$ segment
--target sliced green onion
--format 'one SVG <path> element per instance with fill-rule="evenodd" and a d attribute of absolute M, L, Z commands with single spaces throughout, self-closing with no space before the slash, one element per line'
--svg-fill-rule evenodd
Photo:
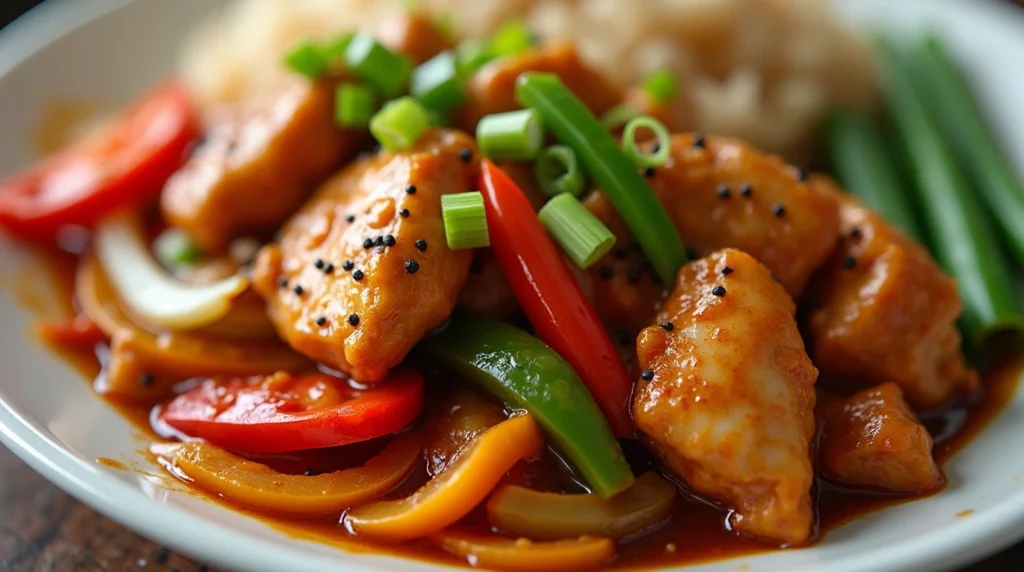
<path fill-rule="evenodd" d="M 535 110 L 526 109 L 509 112 L 487 115 L 479 121 L 476 131 L 476 139 L 482 153 L 489 158 L 497 160 L 516 160 L 520 161 L 533 160 L 539 153 L 544 141 L 544 131 L 539 114 Z"/>
<path fill-rule="evenodd" d="M 411 147 L 430 126 L 430 117 L 425 109 L 412 97 L 406 96 L 388 103 L 371 118 L 369 126 L 371 132 L 381 145 L 388 151 L 399 151 Z"/>
<path fill-rule="evenodd" d="M 350 70 L 358 77 L 385 97 L 396 97 L 406 86 L 411 69 L 409 60 L 393 52 L 375 40 L 372 36 L 360 33 L 355 35 L 348 44 L 345 50 L 345 60 Z"/>
<path fill-rule="evenodd" d="M 479 191 L 454 194 L 446 194 L 441 197 L 442 213 L 448 247 L 452 250 L 457 250 L 477 248 L 489 246 L 489 234 L 483 197 Z"/>
<path fill-rule="evenodd" d="M 311 79 L 317 79 L 323 75 L 328 66 L 328 61 L 326 55 L 320 47 L 312 42 L 307 41 L 300 44 L 287 54 L 285 58 L 285 63 L 290 69 Z"/>
<path fill-rule="evenodd" d="M 626 126 L 623 136 L 623 150 L 638 167 L 658 167 L 666 162 L 670 153 L 670 133 L 663 123 L 650 116 L 641 116 L 630 121 Z M 651 154 L 644 152 L 637 144 L 635 139 L 636 133 L 640 128 L 646 128 L 652 131 L 657 139 L 657 151 Z"/>
<path fill-rule="evenodd" d="M 431 109 L 426 109 L 431 127 L 449 127 L 453 126 L 450 114 L 446 111 Z"/>
<path fill-rule="evenodd" d="M 466 100 L 464 85 L 457 71 L 456 56 L 452 51 L 443 51 L 436 56 L 425 62 L 413 70 L 410 83 L 410 93 L 425 106 L 432 109 L 451 109 L 462 105 Z"/>
<path fill-rule="evenodd" d="M 488 44 L 480 39 L 471 38 L 462 41 L 455 49 L 456 53 L 456 65 L 458 72 L 461 77 L 466 78 L 470 76 L 487 63 L 495 58 Z"/>
<path fill-rule="evenodd" d="M 622 127 L 632 120 L 642 115 L 642 113 L 631 105 L 623 103 L 615 106 L 606 112 L 601 118 L 601 122 L 607 130 L 614 131 Z"/>
<path fill-rule="evenodd" d="M 580 268 L 585 269 L 591 266 L 612 249 L 616 240 L 612 232 L 571 194 L 562 193 L 549 200 L 538 212 L 538 218 L 548 232 L 567 254 Z"/>
<path fill-rule="evenodd" d="M 172 267 L 191 264 L 200 260 L 204 254 L 185 231 L 175 228 L 168 228 L 157 237 L 153 244 L 153 249 L 157 258 L 164 266 Z"/>
<path fill-rule="evenodd" d="M 345 65 L 345 52 L 355 35 L 355 32 L 348 32 L 326 43 L 321 49 L 326 61 L 328 67 L 335 65 Z"/>
<path fill-rule="evenodd" d="M 564 193 L 578 197 L 584 190 L 585 176 L 574 151 L 565 145 L 553 145 L 543 150 L 536 159 L 534 166 L 534 172 L 538 185 L 545 194 L 551 197 Z"/>
<path fill-rule="evenodd" d="M 530 49 L 534 44 L 533 36 L 526 24 L 521 19 L 514 19 L 507 22 L 492 35 L 489 45 L 491 53 L 496 57 L 500 57 L 517 54 Z"/>
<path fill-rule="evenodd" d="M 337 86 L 335 94 L 335 123 L 341 127 L 362 128 L 368 125 L 375 109 L 375 96 L 372 90 L 364 85 L 346 82 Z"/>
<path fill-rule="evenodd" d="M 661 69 L 652 73 L 643 80 L 642 86 L 647 95 L 655 101 L 659 103 L 665 103 L 672 100 L 678 94 L 678 86 L 676 78 L 667 70 Z"/>

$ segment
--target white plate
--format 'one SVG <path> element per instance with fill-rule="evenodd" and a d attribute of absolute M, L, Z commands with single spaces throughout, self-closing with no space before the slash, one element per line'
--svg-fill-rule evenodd
<path fill-rule="evenodd" d="M 136 453 L 143 445 L 130 425 L 93 394 L 77 373 L 26 337 L 30 316 L 9 296 L 0 296 L 0 439 L 44 476 L 106 515 L 160 543 L 215 565 L 246 571 L 423 570 L 438 568 L 414 561 L 343 552 L 329 546 L 294 540 L 255 520 L 186 494 Z M 31 161 L 27 142 L 41 103 L 55 96 L 73 96 L 119 103 L 125 101 L 172 68 L 176 42 L 194 19 L 217 3 L 212 0 L 51 0 L 0 35 L 0 173 L 10 171 Z M 690 568 L 701 571 L 829 570 L 841 571 L 946 569 L 961 565 L 1004 547 L 1024 535 L 1024 489 L 1019 479 L 1024 473 L 1024 393 L 973 444 L 946 465 L 950 486 L 937 496 L 885 510 L 842 527 L 814 547 L 710 563 Z M 967 64 L 973 81 L 1018 166 L 1024 163 L 1024 12 L 1003 4 L 978 0 L 851 0 L 838 3 L 840 13 L 854 23 L 883 22 L 887 26 L 911 29 L 933 27 L 941 32 Z M 0 277 L 12 277 L 21 255 L 0 241 Z M 110 469 L 95 462 L 102 457 L 120 460 L 144 470 L 137 472 Z M 975 512 L 965 519 L 954 516 L 969 509 Z"/>

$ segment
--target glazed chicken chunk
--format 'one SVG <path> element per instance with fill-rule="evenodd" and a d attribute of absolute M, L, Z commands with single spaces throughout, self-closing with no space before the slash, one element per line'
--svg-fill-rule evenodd
<path fill-rule="evenodd" d="M 447 248 L 441 212 L 441 194 L 471 191 L 478 171 L 477 154 L 473 139 L 456 131 L 435 130 L 427 133 L 409 150 L 358 159 L 324 184 L 309 201 L 284 227 L 276 244 L 263 248 L 254 267 L 256 289 L 267 299 L 270 316 L 280 334 L 297 352 L 343 371 L 364 383 L 380 382 L 426 333 L 440 325 L 450 314 L 468 271 L 473 251 L 451 251 Z"/>
<path fill-rule="evenodd" d="M 210 129 L 205 140 L 186 163 L 166 184 L 161 197 L 162 211 L 169 224 L 186 230 L 199 245 L 210 251 L 224 251 L 233 239 L 244 236 L 268 236 L 298 208 L 313 189 L 345 157 L 355 152 L 365 139 L 362 135 L 337 129 L 333 121 L 334 91 L 332 85 L 296 80 L 254 102 L 245 110 L 216 122 Z"/>
<path fill-rule="evenodd" d="M 827 265 L 820 271 L 808 301 L 809 315 L 806 321 L 809 347 L 813 360 L 823 371 L 866 386 L 892 381 L 900 387 L 913 406 L 926 409 L 939 405 L 955 391 L 971 391 L 979 382 L 978 374 L 967 367 L 960 346 L 961 339 L 955 325 L 962 308 L 955 281 L 945 274 L 924 248 L 905 236 L 879 216 L 847 196 L 841 196 L 841 231 L 843 238 Z M 815 182 L 824 193 L 839 195 L 824 179 Z"/>
<path fill-rule="evenodd" d="M 848 397 L 827 400 L 818 407 L 822 433 L 819 448 L 821 469 L 825 477 L 840 483 L 890 492 L 909 493 L 931 491 L 942 485 L 943 477 L 932 456 L 933 440 L 926 428 L 919 422 L 905 400 L 898 385 L 888 382 Z"/>
<path fill-rule="evenodd" d="M 742 251 L 727 249 L 687 264 L 680 272 L 675 288 L 658 314 L 654 325 L 643 330 L 636 344 L 643 373 L 633 401 L 633 419 L 663 463 L 695 491 L 722 502 L 733 510 L 732 525 L 740 532 L 783 544 L 799 544 L 808 540 L 812 530 L 811 488 L 814 476 L 808 448 L 815 431 L 814 416 L 816 369 L 808 358 L 794 318 L 795 303 L 764 266 Z"/>

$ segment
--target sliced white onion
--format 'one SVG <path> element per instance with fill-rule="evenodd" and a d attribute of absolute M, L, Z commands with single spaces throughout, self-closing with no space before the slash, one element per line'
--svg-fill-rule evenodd
<path fill-rule="evenodd" d="M 167 273 L 150 252 L 137 216 L 128 212 L 110 217 L 97 228 L 94 238 L 95 250 L 99 261 L 121 299 L 131 310 L 149 321 L 177 330 L 185 330 L 199 328 L 218 321 L 230 311 L 233 300 L 250 286 L 248 280 L 237 275 L 211 284 L 191 285 L 177 281 Z"/>

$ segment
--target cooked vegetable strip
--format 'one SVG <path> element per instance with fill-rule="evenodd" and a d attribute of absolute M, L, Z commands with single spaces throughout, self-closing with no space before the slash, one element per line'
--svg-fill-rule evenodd
<path fill-rule="evenodd" d="M 341 84 L 336 88 L 335 97 L 335 123 L 341 127 L 367 127 L 375 108 L 375 97 L 372 90 L 360 84 L 346 82 Z"/>
<path fill-rule="evenodd" d="M 494 58 L 487 43 L 481 40 L 473 38 L 469 38 L 462 41 L 456 48 L 456 64 L 459 75 L 464 78 L 470 76 L 483 66 Z"/>
<path fill-rule="evenodd" d="M 656 525 L 669 517 L 675 502 L 677 489 L 675 485 L 655 473 L 646 473 L 638 478 L 632 487 L 609 499 L 604 499 L 592 494 L 562 494 L 538 491 L 515 485 L 501 487 L 492 495 L 487 504 L 488 520 L 497 532 L 510 536 L 524 536 L 539 540 L 553 540 L 575 538 L 586 535 L 622 538 Z"/>
<path fill-rule="evenodd" d="M 628 410 L 633 384 L 603 326 L 572 272 L 545 231 L 524 194 L 509 177 L 492 163 L 485 160 L 482 165 L 480 187 L 483 191 L 491 236 L 492 250 L 517 298 L 540 338 L 568 362 L 579 375 L 610 424 L 616 436 L 625 436 L 633 432 Z"/>
<path fill-rule="evenodd" d="M 583 537 L 578 539 L 549 542 L 532 542 L 526 539 L 515 539 L 461 530 L 446 530 L 432 536 L 433 540 L 448 552 L 464 557 L 471 565 L 489 569 L 532 572 L 554 571 L 558 572 L 583 569 L 592 569 L 600 566 L 614 555 L 614 544 L 610 539 Z"/>
<path fill-rule="evenodd" d="M 883 38 L 881 46 L 888 65 L 886 96 L 891 119 L 904 146 L 912 169 L 933 252 L 945 268 L 956 279 L 964 305 L 964 324 L 969 337 L 976 343 L 982 343 L 987 336 L 1002 329 L 1024 327 L 1024 322 L 1007 260 L 1003 253 L 993 227 L 982 206 L 974 198 L 938 128 L 923 106 L 922 96 L 908 78 L 909 68 L 906 55 Z"/>
<path fill-rule="evenodd" d="M 491 159 L 500 160 L 528 161 L 536 158 L 544 142 L 544 132 L 539 115 L 532 108 L 516 111 L 487 115 L 479 121 L 476 131 L 476 139 L 482 153 Z"/>
<path fill-rule="evenodd" d="M 1007 242 L 1018 262 L 1024 263 L 1024 187 L 1019 176 L 986 128 L 986 123 L 964 79 L 937 37 L 931 35 L 913 53 L 911 81 L 915 82 L 925 104 L 929 107 L 939 126 L 973 179 L 997 221 Z"/>
<path fill-rule="evenodd" d="M 348 67 L 355 75 L 375 89 L 384 97 L 396 97 L 406 86 L 411 69 L 411 65 L 408 59 L 391 51 L 371 36 L 361 33 L 354 36 L 345 47 L 345 59 Z"/>
<path fill-rule="evenodd" d="M 670 135 L 666 127 L 659 120 L 647 115 L 631 119 L 626 125 L 623 135 L 623 149 L 633 162 L 640 167 L 657 167 L 663 165 L 670 156 Z M 656 151 L 649 154 L 640 149 L 636 141 L 637 131 L 645 128 L 651 130 L 656 137 Z"/>
<path fill-rule="evenodd" d="M 607 498 L 630 487 L 635 480 L 620 447 L 605 419 L 571 367 L 551 349 L 535 338 L 508 324 L 456 311 L 451 322 L 445 330 L 421 343 L 426 353 L 514 407 L 527 410 L 598 495 Z M 586 345 L 582 340 L 575 340 L 580 345 Z"/>
<path fill-rule="evenodd" d="M 72 319 L 56 320 L 40 320 L 33 325 L 34 334 L 45 343 L 61 347 L 90 348 L 94 345 L 106 341 L 107 337 L 101 329 L 86 315 L 80 314 Z"/>
<path fill-rule="evenodd" d="M 385 104 L 383 108 L 374 115 L 369 124 L 370 130 L 379 143 L 388 151 L 392 152 L 405 150 L 413 146 L 416 142 L 431 125 L 431 120 L 426 110 L 415 100 L 410 97 L 403 97 Z"/>
<path fill-rule="evenodd" d="M 522 458 L 538 452 L 544 445 L 543 438 L 533 419 L 528 414 L 507 420 L 487 430 L 470 442 L 451 466 L 408 497 L 396 500 L 372 502 L 352 509 L 345 517 L 345 523 L 356 534 L 391 540 L 405 540 L 423 537 L 443 529 L 461 519 L 486 498 L 506 472 Z"/>
<path fill-rule="evenodd" d="M 518 19 L 514 19 L 507 22 L 494 33 L 489 42 L 489 52 L 495 57 L 514 55 L 527 50 L 533 46 L 534 42 L 532 33 L 523 21 Z"/>
<path fill-rule="evenodd" d="M 607 227 L 588 210 L 571 194 L 562 194 L 551 199 L 539 211 L 537 217 L 544 227 L 572 260 L 582 269 L 587 269 L 611 250 L 615 243 L 615 237 Z"/>
<path fill-rule="evenodd" d="M 660 69 L 648 75 L 643 81 L 642 85 L 645 92 L 655 101 L 659 103 L 665 103 L 670 101 L 675 98 L 678 93 L 678 86 L 677 81 L 670 71 L 664 69 Z"/>
<path fill-rule="evenodd" d="M 310 41 L 306 41 L 299 44 L 288 53 L 285 58 L 285 64 L 292 70 L 309 78 L 314 80 L 319 78 L 326 72 L 328 65 L 328 54 L 317 45 Z"/>
<path fill-rule="evenodd" d="M 833 168 L 843 187 L 857 196 L 868 206 L 882 214 L 891 223 L 911 237 L 923 242 L 923 234 L 911 203 L 908 191 L 904 188 L 881 135 L 872 125 L 869 118 L 856 110 L 840 109 L 833 112 L 827 120 L 825 131 L 826 144 Z"/>
<path fill-rule="evenodd" d="M 451 51 L 444 51 L 416 68 L 412 73 L 410 85 L 410 94 L 417 99 L 425 106 L 432 109 L 441 110 L 452 109 L 464 103 L 466 96 L 462 78 L 458 75 L 456 55 Z"/>
<path fill-rule="evenodd" d="M 562 143 L 574 149 L 586 170 L 600 186 L 633 232 L 663 284 L 673 284 L 677 270 L 687 261 L 685 249 L 668 215 L 634 165 L 607 131 L 555 74 L 528 72 L 520 76 L 516 84 L 516 98 L 522 105 L 536 109 L 540 114 L 546 127 Z"/>
<path fill-rule="evenodd" d="M 552 145 L 541 152 L 535 161 L 534 168 L 535 177 L 540 188 L 546 195 L 553 197 L 562 193 L 568 193 L 577 197 L 583 192 L 585 184 L 585 178 L 574 151 L 569 147 L 562 145 Z"/>
<path fill-rule="evenodd" d="M 442 213 L 448 247 L 452 250 L 457 250 L 486 247 L 490 244 L 487 220 L 483 197 L 480 192 L 471 192 L 443 195 L 441 199 Z"/>
<path fill-rule="evenodd" d="M 187 285 L 176 281 L 165 272 L 153 257 L 144 238 L 140 222 L 135 214 L 124 213 L 110 217 L 98 227 L 94 238 L 97 257 L 122 300 L 136 313 L 157 324 L 177 330 L 195 329 L 212 323 L 224 317 L 230 310 L 234 299 L 249 287 L 248 281 L 238 275 L 207 285 Z"/>
<path fill-rule="evenodd" d="M 199 441 L 153 444 L 149 450 L 169 463 L 191 481 L 209 491 L 235 502 L 261 510 L 292 515 L 327 515 L 336 514 L 348 507 L 372 499 L 394 488 L 417 466 L 421 459 L 422 445 L 416 433 L 407 433 L 395 437 L 382 451 L 360 467 L 312 476 L 281 474 L 264 465 L 243 458 L 211 444 Z"/>

